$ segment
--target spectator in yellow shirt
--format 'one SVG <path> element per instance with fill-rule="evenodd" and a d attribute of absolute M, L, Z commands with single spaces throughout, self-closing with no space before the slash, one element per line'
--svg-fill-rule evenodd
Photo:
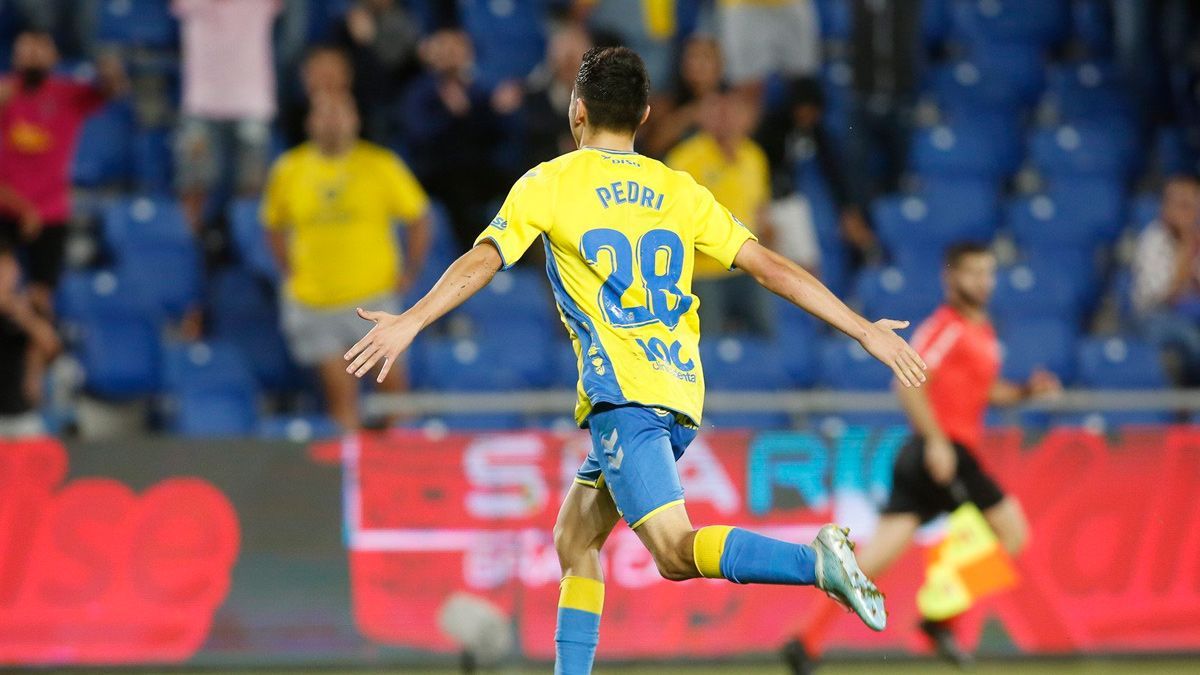
<path fill-rule="evenodd" d="M 751 104 L 737 94 L 720 91 L 707 94 L 700 103 L 699 117 L 700 131 L 681 143 L 667 155 L 665 162 L 671 168 L 689 173 L 697 182 L 710 190 L 714 196 L 763 241 L 770 243 L 772 232 L 766 216 L 770 198 L 770 170 L 765 153 L 749 136 L 754 124 L 755 112 Z M 693 289 L 701 302 L 699 309 L 702 331 L 735 331 L 766 334 L 771 330 L 769 298 L 757 283 L 740 272 L 727 270 L 710 257 L 697 252 L 695 263 Z"/>
<path fill-rule="evenodd" d="M 350 94 L 328 94 L 313 100 L 307 126 L 310 140 L 281 156 L 272 168 L 262 207 L 262 220 L 285 279 L 282 323 L 291 350 L 298 363 L 318 367 L 331 417 L 346 430 L 358 428 L 357 381 L 344 371 L 343 353 L 361 337 L 361 321 L 355 313 L 355 307 L 381 305 L 399 311 L 400 297 L 422 267 L 429 243 L 429 203 L 425 193 L 403 162 L 391 151 L 358 139 L 359 119 Z M 408 246 L 403 264 L 394 225 L 397 219 L 409 225 Z M 395 392 L 405 387 L 403 368 L 381 386 Z"/>

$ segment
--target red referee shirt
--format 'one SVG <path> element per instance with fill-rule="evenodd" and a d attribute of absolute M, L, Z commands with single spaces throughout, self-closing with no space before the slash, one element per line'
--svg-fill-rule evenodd
<path fill-rule="evenodd" d="M 924 386 L 937 422 L 945 434 L 952 440 L 973 449 L 977 448 L 982 438 L 985 418 L 991 388 L 999 374 L 1000 364 L 999 344 L 992 326 L 988 321 L 972 322 L 947 305 L 943 305 L 917 328 L 910 343 L 927 364 L 929 379 Z"/>

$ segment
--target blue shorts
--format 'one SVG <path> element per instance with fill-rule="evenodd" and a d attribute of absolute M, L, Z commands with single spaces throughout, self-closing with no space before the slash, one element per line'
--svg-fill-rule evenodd
<path fill-rule="evenodd" d="M 660 510 L 683 502 L 683 491 L 675 464 L 695 437 L 698 431 L 686 417 L 671 411 L 632 404 L 619 406 L 607 406 L 594 411 L 589 418 L 592 448 L 576 475 L 576 482 L 596 489 L 607 487 L 619 511 L 631 528 L 636 528 Z"/>

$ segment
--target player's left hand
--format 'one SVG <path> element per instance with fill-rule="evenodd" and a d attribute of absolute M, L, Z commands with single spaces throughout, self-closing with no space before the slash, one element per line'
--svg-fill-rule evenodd
<path fill-rule="evenodd" d="M 365 310 L 358 307 L 357 312 L 362 319 L 374 322 L 375 326 L 344 355 L 344 359 L 351 362 L 346 371 L 359 378 L 371 371 L 382 358 L 383 364 L 376 382 L 383 383 L 397 357 L 409 347 L 420 329 L 419 323 L 407 314 L 395 315 L 384 312 Z"/>
<path fill-rule="evenodd" d="M 909 322 L 886 319 L 882 319 L 869 325 L 866 334 L 860 339 L 860 343 L 867 352 L 890 368 L 901 383 L 907 387 L 919 387 L 926 379 L 925 371 L 927 366 L 918 354 L 895 331 L 909 327 Z"/>

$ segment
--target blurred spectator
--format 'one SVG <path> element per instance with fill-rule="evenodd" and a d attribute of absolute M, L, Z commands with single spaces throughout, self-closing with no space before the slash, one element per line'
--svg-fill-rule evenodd
<path fill-rule="evenodd" d="M 709 36 L 698 35 L 689 39 L 682 52 L 677 77 L 670 91 L 664 95 L 652 95 L 651 104 L 652 114 L 639 134 L 645 153 L 655 157 L 661 157 L 682 139 L 695 132 L 698 126 L 699 102 L 711 93 L 719 90 L 722 84 L 723 67 L 720 49 L 716 41 Z"/>
<path fill-rule="evenodd" d="M 821 65 L 821 45 L 819 19 L 812 0 L 717 0 L 717 29 L 729 82 L 750 100 L 761 101 L 763 83 L 769 75 L 778 74 L 787 79 L 816 75 Z"/>
<path fill-rule="evenodd" d="M 1200 179 L 1189 176 L 1171 178 L 1164 189 L 1160 216 L 1139 235 L 1133 265 L 1133 299 L 1142 329 L 1150 341 L 1179 360 L 1182 384 L 1200 386 Z"/>
<path fill-rule="evenodd" d="M 1178 97 L 1186 97 L 1188 93 L 1168 90 L 1177 88 L 1178 78 L 1173 70 L 1190 61 L 1194 63 L 1197 47 L 1196 35 L 1200 25 L 1200 6 L 1193 0 L 1112 0 L 1115 55 L 1121 73 L 1140 109 L 1146 110 L 1151 123 L 1172 122 L 1178 120 L 1173 103 L 1183 103 Z"/>
<path fill-rule="evenodd" d="M 95 39 L 99 0 L 15 0 L 14 4 L 18 10 L 26 28 L 34 31 L 45 32 L 57 37 L 61 52 L 69 58 L 83 58 L 92 56 L 95 51 Z"/>
<path fill-rule="evenodd" d="M 592 45 L 588 33 L 576 26 L 565 26 L 553 35 L 548 43 L 546 60 L 530 79 L 522 107 L 524 160 L 521 164 L 527 168 L 576 149 L 574 140 L 566 123 L 567 112 L 582 56 Z"/>
<path fill-rule="evenodd" d="M 812 221 L 811 197 L 800 192 L 797 174 L 806 163 L 814 163 L 838 211 L 840 235 L 863 259 L 872 254 L 877 246 L 877 241 L 864 216 L 862 206 L 855 201 L 836 150 L 823 125 L 825 103 L 820 81 L 809 78 L 790 82 L 786 105 L 777 112 L 764 119 L 757 136 L 771 165 L 773 194 L 772 219 L 780 252 L 807 267 L 814 267 L 820 253 L 815 249 L 815 227 Z"/>
<path fill-rule="evenodd" d="M 413 84 L 403 104 L 405 141 L 415 171 L 428 191 L 447 207 L 459 245 L 465 248 L 473 241 L 480 227 L 491 219 L 491 202 L 504 193 L 510 178 L 499 167 L 495 152 L 504 138 L 503 116 L 520 106 L 521 89 L 504 86 L 492 93 L 475 80 L 472 73 L 474 60 L 472 44 L 464 31 L 442 30 L 429 37 L 419 49 L 429 71 Z"/>
<path fill-rule="evenodd" d="M 22 290 L 20 268 L 10 244 L 0 241 L 0 438 L 38 435 L 43 432 L 41 420 L 34 407 L 41 401 L 42 365 L 52 359 L 60 351 L 60 343 L 52 325 L 35 310 L 28 294 Z"/>
<path fill-rule="evenodd" d="M 576 15 L 584 19 L 601 44 L 607 43 L 620 44 L 636 51 L 642 58 L 650 78 L 652 91 L 661 91 L 667 87 L 670 79 L 675 48 L 675 38 L 678 32 L 678 9 L 676 0 L 575 0 Z"/>
<path fill-rule="evenodd" d="M 377 143 L 390 143 L 394 134 L 392 119 L 404 88 L 419 72 L 417 49 L 420 33 L 416 20 L 396 0 L 359 0 L 350 7 L 341 23 L 335 28 L 335 40 L 348 50 L 353 64 L 355 97 L 363 113 L 363 137 Z"/>
<path fill-rule="evenodd" d="M 181 22 L 183 117 L 178 138 L 177 179 L 185 211 L 194 229 L 199 231 L 205 223 L 206 207 L 222 213 L 221 204 L 209 204 L 210 195 L 219 190 L 234 189 L 239 195 L 252 196 L 261 190 L 269 155 L 270 124 L 276 114 L 275 85 L 271 28 L 282 7 L 280 0 L 173 0 L 172 10 Z M 232 185 L 225 185 L 227 175 L 232 177 Z"/>
<path fill-rule="evenodd" d="M 300 70 L 302 93 L 297 97 L 288 101 L 281 107 L 279 124 L 287 147 L 293 147 L 307 141 L 307 122 L 311 100 L 324 95 L 351 95 L 354 75 L 349 57 L 340 47 L 327 45 L 317 45 L 305 57 Z M 356 103 L 361 107 L 362 101 L 356 99 Z"/>
<path fill-rule="evenodd" d="M 351 96 L 328 94 L 314 99 L 309 119 L 310 141 L 284 154 L 274 165 L 263 200 L 262 220 L 268 230 L 269 242 L 286 280 L 283 296 L 283 329 L 296 361 L 319 369 L 330 414 L 346 431 L 358 428 L 357 381 L 346 373 L 342 354 L 362 336 L 366 323 L 353 312 L 359 306 L 381 307 L 390 312 L 400 311 L 399 299 L 422 268 L 429 245 L 429 202 L 423 190 L 402 162 L 391 151 L 358 139 L 359 121 Z M 403 265 L 393 224 L 397 217 L 409 225 L 409 241 Z M 395 368 L 382 388 L 396 392 L 404 387 L 404 368 Z"/>
<path fill-rule="evenodd" d="M 679 145 L 665 159 L 669 167 L 690 173 L 696 181 L 710 190 L 717 199 L 769 246 L 772 234 L 765 217 L 770 197 L 770 178 L 768 161 L 762 149 L 749 137 L 754 117 L 753 105 L 728 91 L 708 94 L 700 104 L 701 131 Z M 769 297 L 753 279 L 741 272 L 728 270 L 707 255 L 696 254 L 693 290 L 700 299 L 700 317 L 703 331 L 745 331 L 765 336 L 771 331 Z"/>
<path fill-rule="evenodd" d="M 30 295 L 35 308 L 45 316 L 52 316 L 53 293 L 63 266 L 66 232 L 65 224 L 70 216 L 70 167 L 81 127 L 87 116 L 102 106 L 108 98 L 124 91 L 127 85 L 123 67 L 114 57 L 103 58 L 97 63 L 98 82 L 86 85 L 52 73 L 59 59 L 54 41 L 47 32 L 25 31 L 15 40 L 13 54 L 13 72 L 0 82 L 0 184 L 8 185 L 19 199 L 7 205 L 20 207 L 15 211 L 9 209 L 0 221 L 0 237 L 16 242 L 24 242 Z"/>
<path fill-rule="evenodd" d="M 895 191 L 904 171 L 913 118 L 914 101 L 919 82 L 922 4 L 919 0 L 853 0 L 851 55 L 853 98 L 847 150 L 851 169 L 851 186 L 858 191 L 856 202 L 865 203 L 879 194 Z M 883 171 L 875 171 L 881 161 Z"/>

